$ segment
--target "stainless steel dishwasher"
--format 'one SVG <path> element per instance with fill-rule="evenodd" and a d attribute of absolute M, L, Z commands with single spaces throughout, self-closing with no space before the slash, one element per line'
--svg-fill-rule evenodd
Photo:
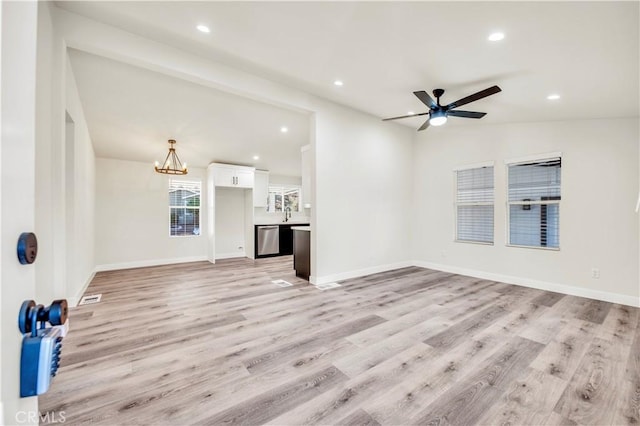
<path fill-rule="evenodd" d="M 279 254 L 279 225 L 270 225 L 268 226 L 258 226 L 257 232 L 258 236 L 258 256 L 262 255 Z"/>

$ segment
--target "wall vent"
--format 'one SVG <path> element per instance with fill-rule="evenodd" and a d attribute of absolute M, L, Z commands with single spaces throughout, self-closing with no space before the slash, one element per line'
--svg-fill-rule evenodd
<path fill-rule="evenodd" d="M 270 281 L 272 282 L 272 283 L 277 285 L 281 287 L 287 287 L 292 286 L 292 284 L 288 282 L 281 279 L 277 280 Z"/>
<path fill-rule="evenodd" d="M 324 290 L 340 287 L 341 285 L 335 282 L 329 282 L 331 283 L 320 284 L 314 285 L 320 290 Z"/>
<path fill-rule="evenodd" d="M 83 296 L 79 303 L 79 305 L 95 304 L 101 301 L 101 298 L 102 294 L 94 294 L 96 295 L 91 295 Z"/>

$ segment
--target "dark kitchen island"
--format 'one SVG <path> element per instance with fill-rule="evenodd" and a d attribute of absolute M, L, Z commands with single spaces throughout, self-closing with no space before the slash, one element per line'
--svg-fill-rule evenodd
<path fill-rule="evenodd" d="M 293 236 L 293 244 L 294 268 L 298 277 L 309 280 L 310 272 L 310 226 L 292 226 Z"/>

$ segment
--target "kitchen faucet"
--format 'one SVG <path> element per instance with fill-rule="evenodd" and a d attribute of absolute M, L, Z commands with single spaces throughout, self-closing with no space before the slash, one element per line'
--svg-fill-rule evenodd
<path fill-rule="evenodd" d="M 290 207 L 286 207 L 284 211 L 284 218 L 283 222 L 287 222 L 291 217 L 291 209 Z"/>

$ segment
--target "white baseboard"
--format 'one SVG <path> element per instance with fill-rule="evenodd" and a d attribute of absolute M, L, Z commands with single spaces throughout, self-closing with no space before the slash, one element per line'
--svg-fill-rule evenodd
<path fill-rule="evenodd" d="M 144 267 L 165 265 L 172 264 L 193 262 L 202 261 L 206 261 L 208 260 L 207 256 L 194 256 L 190 257 L 186 257 L 166 259 L 160 259 L 139 261 L 120 263 L 97 265 L 95 269 L 96 272 L 108 271 L 124 269 L 128 269 Z"/>
<path fill-rule="evenodd" d="M 599 300 L 631 306 L 640 307 L 640 298 L 621 294 L 589 289 L 562 284 L 536 280 L 522 277 L 518 277 L 446 265 L 423 261 L 406 261 L 395 263 L 318 277 L 310 276 L 310 283 L 315 285 L 329 283 L 402 268 L 411 266 L 415 266 L 468 276 L 511 284 L 570 295 Z"/>
<path fill-rule="evenodd" d="M 410 261 L 404 261 L 383 265 L 351 271 L 318 277 L 316 276 L 310 276 L 310 283 L 316 285 L 339 281 L 363 276 L 402 268 L 415 265 Z"/>
<path fill-rule="evenodd" d="M 217 260 L 235 258 L 242 258 L 247 256 L 244 252 L 233 252 L 235 253 L 230 253 L 216 254 L 215 259 Z"/>
<path fill-rule="evenodd" d="M 82 287 L 76 293 L 76 294 L 68 298 L 67 300 L 70 307 L 76 307 L 80 301 L 83 295 L 93 279 L 95 277 L 96 271 L 94 270 L 89 276 Z"/>
<path fill-rule="evenodd" d="M 632 306 L 640 308 L 640 298 L 621 294 L 589 289 L 562 284 L 494 273 L 423 261 L 404 261 L 323 276 L 310 276 L 310 283 L 316 285 L 339 281 L 411 266 L 415 266 L 463 275 L 543 290 L 556 292 L 565 294 Z M 153 266 L 201 261 L 208 261 L 207 255 L 190 257 L 132 262 L 100 265 L 96 266 L 96 272 Z M 89 278 L 77 296 L 69 299 L 70 306 L 76 306 L 93 277 L 94 273 Z M 216 255 L 216 260 L 242 257 L 246 257 L 245 253 L 229 253 Z"/>
<path fill-rule="evenodd" d="M 562 284 L 536 280 L 527 278 L 498 274 L 477 270 L 469 269 L 423 261 L 413 261 L 412 264 L 416 266 L 452 273 L 484 279 L 549 291 L 614 303 L 622 304 L 636 307 L 640 307 L 640 298 L 621 294 L 589 289 Z"/>

